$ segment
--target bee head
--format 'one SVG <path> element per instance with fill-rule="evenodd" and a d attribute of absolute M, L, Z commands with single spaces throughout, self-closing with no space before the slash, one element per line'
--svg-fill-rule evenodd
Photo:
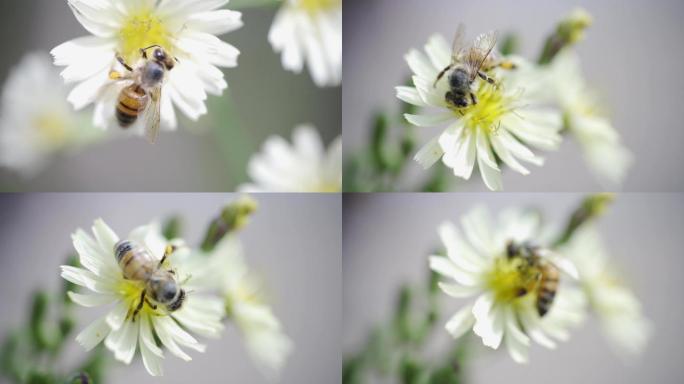
<path fill-rule="evenodd" d="M 153 56 L 154 60 L 165 66 L 166 70 L 170 70 L 174 68 L 175 64 L 175 58 L 169 56 L 165 50 L 161 47 L 157 47 L 153 52 Z"/>
<path fill-rule="evenodd" d="M 180 309 L 183 303 L 186 296 L 185 290 L 181 289 L 178 295 L 174 301 L 167 305 L 167 309 L 172 312 L 177 310 Z"/>

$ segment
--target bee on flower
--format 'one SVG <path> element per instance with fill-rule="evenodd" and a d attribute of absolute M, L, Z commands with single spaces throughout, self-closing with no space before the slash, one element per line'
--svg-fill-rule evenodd
<path fill-rule="evenodd" d="M 453 223 L 447 222 L 439 226 L 439 234 L 446 251 L 446 256 L 434 255 L 429 258 L 430 268 L 449 281 L 439 283 L 439 287 L 448 295 L 455 298 L 476 298 L 455 314 L 445 325 L 446 330 L 456 339 L 472 329 L 485 345 L 497 350 L 503 343 L 515 362 L 524 363 L 528 361 L 528 351 L 532 340 L 548 348 L 555 348 L 556 340 L 565 342 L 569 337 L 568 328 L 580 323 L 584 319 L 586 299 L 581 290 L 576 287 L 574 281 L 577 277 L 577 270 L 569 260 L 537 243 L 541 237 L 540 219 L 537 214 L 529 211 L 510 210 L 502 212 L 495 228 L 491 226 L 488 213 L 484 208 L 478 206 L 461 219 L 465 239 Z"/>
<path fill-rule="evenodd" d="M 407 121 L 416 126 L 426 127 L 447 125 L 439 136 L 435 137 L 416 153 L 414 159 L 425 168 L 429 168 L 440 159 L 456 176 L 466 179 L 470 178 L 476 161 L 485 185 L 491 190 L 502 190 L 501 166 L 505 165 L 526 176 L 530 172 L 519 160 L 536 165 L 543 165 L 543 159 L 532 152 L 529 147 L 555 151 L 561 141 L 560 130 L 562 126 L 561 115 L 557 110 L 544 107 L 527 96 L 524 84 L 514 81 L 510 73 L 521 67 L 529 67 L 529 63 L 518 57 L 503 58 L 495 51 L 496 33 L 492 32 L 479 35 L 472 43 L 465 43 L 460 26 L 451 48 L 444 37 L 437 35 L 431 37 L 425 47 L 425 54 L 413 49 L 406 56 L 406 60 L 413 73 L 413 86 L 396 86 L 397 98 L 419 107 L 435 109 L 435 114 L 405 114 Z"/>
<path fill-rule="evenodd" d="M 163 375 L 162 361 L 164 357 L 162 347 L 187 362 L 192 359 L 181 347 L 203 352 L 205 348 L 191 333 L 214 338 L 219 336 L 224 327 L 221 322 L 225 313 L 222 301 L 217 297 L 203 292 L 203 286 L 196 280 L 207 272 L 188 257 L 190 251 L 180 239 L 168 241 L 162 236 L 159 224 L 154 223 L 136 228 L 123 240 L 103 220 L 97 219 L 92 228 L 93 236 L 80 229 L 71 236 L 82 267 L 62 266 L 61 277 L 91 292 L 86 293 L 68 292 L 70 299 L 83 307 L 111 306 L 107 314 L 87 326 L 75 339 L 88 351 L 103 341 L 106 347 L 113 352 L 116 359 L 130 365 L 139 347 L 145 368 L 153 376 Z"/>
<path fill-rule="evenodd" d="M 66 67 L 61 74 L 67 83 L 76 84 L 68 96 L 68 101 L 78 110 L 95 103 L 93 122 L 97 127 L 106 128 L 119 126 L 141 134 L 145 132 L 152 142 L 159 127 L 174 130 L 177 126 L 176 108 L 193 121 L 207 112 L 205 102 L 208 94 L 221 95 L 227 84 L 219 67 L 237 67 L 238 49 L 216 37 L 242 27 L 241 13 L 220 8 L 229 1 L 180 1 L 162 0 L 116 1 L 68 0 L 68 4 L 77 19 L 91 35 L 75 39 L 62 44 L 52 50 L 55 65 Z"/>

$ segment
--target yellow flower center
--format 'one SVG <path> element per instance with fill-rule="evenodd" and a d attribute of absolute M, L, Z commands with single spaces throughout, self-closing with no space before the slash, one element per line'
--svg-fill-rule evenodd
<path fill-rule="evenodd" d="M 171 41 L 171 35 L 160 18 L 155 15 L 153 9 L 142 9 L 130 15 L 119 32 L 119 52 L 129 65 L 140 59 L 140 49 L 149 47 L 153 45 L 159 45 L 168 51 L 172 48 Z"/>
<path fill-rule="evenodd" d="M 49 111 L 35 117 L 33 124 L 37 131 L 41 144 L 47 147 L 58 147 L 63 145 L 67 141 L 69 128 L 67 120 L 62 112 Z"/>
<path fill-rule="evenodd" d="M 514 97 L 504 94 L 503 86 L 494 86 L 481 80 L 475 93 L 477 104 L 471 104 L 463 108 L 450 107 L 458 117 L 463 120 L 465 127 L 474 130 L 478 127 L 489 133 L 495 133 L 499 127 L 502 116 L 512 111 Z"/>
<path fill-rule="evenodd" d="M 494 267 L 489 272 L 486 277 L 487 284 L 489 289 L 494 292 L 495 300 L 499 302 L 509 302 L 519 298 L 525 297 L 536 290 L 538 285 L 538 276 L 540 272 L 537 267 L 529 266 L 527 262 L 521 257 L 510 258 L 503 256 L 495 260 Z"/>
<path fill-rule="evenodd" d="M 301 8 L 310 13 L 315 13 L 338 7 L 341 5 L 341 0 L 299 0 L 298 4 L 300 8 Z"/>
<path fill-rule="evenodd" d="M 131 316 L 138 306 L 140 302 L 141 295 L 146 285 L 140 281 L 122 279 L 117 288 L 117 290 L 122 296 L 129 309 L 129 316 Z M 150 315 L 157 316 L 165 314 L 161 306 L 157 306 L 156 310 L 151 307 L 147 302 L 141 307 L 140 313 L 146 313 Z"/>

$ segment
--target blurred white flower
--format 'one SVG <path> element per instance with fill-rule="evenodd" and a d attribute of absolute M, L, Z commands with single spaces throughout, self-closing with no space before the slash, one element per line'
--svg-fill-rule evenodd
<path fill-rule="evenodd" d="M 3 90 L 0 117 L 0 165 L 13 169 L 28 177 L 33 176 L 42 169 L 57 152 L 72 151 L 102 136 L 101 132 L 93 127 L 80 116 L 74 113 L 66 101 L 67 90 L 53 66 L 47 53 L 35 52 L 25 56 L 17 66 L 11 71 Z"/>
<path fill-rule="evenodd" d="M 613 127 L 611 123 L 599 109 L 599 100 L 586 83 L 582 75 L 579 58 L 573 49 L 566 48 L 557 54 L 548 67 L 548 78 L 544 88 L 552 93 L 551 97 L 556 101 L 565 113 L 570 133 L 577 139 L 583 149 L 586 161 L 599 180 L 615 184 L 621 183 L 633 161 L 633 157 L 630 151 L 621 143 L 619 134 Z"/>
<path fill-rule="evenodd" d="M 180 309 L 173 311 L 156 302 L 149 294 L 138 315 L 133 315 L 140 302 L 145 286 L 144 282 L 124 278 L 122 269 L 116 262 L 115 247 L 120 238 L 99 218 L 92 228 L 94 238 L 79 228 L 71 237 L 83 268 L 62 265 L 62 278 L 93 292 L 87 293 L 69 292 L 69 297 L 80 306 L 91 307 L 114 304 L 107 315 L 98 319 L 82 331 L 76 339 L 86 350 L 90 350 L 104 340 L 105 346 L 113 352 L 117 360 L 130 364 L 139 345 L 144 365 L 150 374 L 156 376 L 162 375 L 162 365 L 163 353 L 154 336 L 173 354 L 186 361 L 192 360 L 179 346 L 183 346 L 202 352 L 206 349 L 188 331 L 208 337 L 217 337 L 223 329 L 221 321 L 225 314 L 222 300 L 214 296 L 197 294 L 194 279 L 207 271 L 195 270 L 188 261 L 189 250 L 182 246 L 169 256 L 162 267 L 175 271 L 177 281 L 188 294 Z M 155 259 L 161 260 L 169 243 L 163 237 L 157 222 L 133 230 L 126 240 L 133 241 L 145 247 Z M 174 240 L 173 244 L 181 244 L 180 240 Z"/>
<path fill-rule="evenodd" d="M 598 232 L 594 226 L 588 226 L 577 231 L 572 239 L 562 250 L 563 254 L 573 261 L 578 270 L 581 284 L 592 308 L 597 314 L 602 323 L 605 334 L 614 344 L 617 351 L 626 355 L 639 353 L 644 349 L 651 334 L 651 324 L 642 314 L 640 301 L 623 283 L 619 278 L 616 271 L 611 264 L 607 252 Z"/>
<path fill-rule="evenodd" d="M 284 0 L 284 4 L 278 12 L 269 33 L 268 38 L 275 51 L 282 53 L 282 64 L 285 69 L 298 73 L 302 72 L 305 62 L 308 67 L 314 82 L 318 87 L 329 86 L 336 86 L 341 83 L 342 71 L 342 0 Z"/>
<path fill-rule="evenodd" d="M 219 9 L 229 0 L 199 0 L 189 1 L 167 0 L 67 0 L 77 20 L 93 35 L 71 40 L 54 48 L 52 52 L 56 66 L 66 66 L 61 75 L 67 83 L 77 83 L 67 98 L 77 110 L 90 104 L 95 103 L 94 125 L 104 128 L 117 126 L 114 112 L 120 91 L 132 82 L 110 79 L 110 71 L 127 72 L 115 57 L 118 52 L 128 65 L 135 68 L 143 61 L 140 50 L 157 44 L 178 60 L 174 68 L 165 76 L 161 99 L 161 128 L 176 129 L 177 122 L 174 106 L 190 119 L 195 120 L 207 112 L 205 102 L 208 94 L 221 95 L 227 84 L 219 67 L 236 67 L 239 50 L 216 37 L 242 27 L 240 12 Z M 142 134 L 141 123 L 130 129 Z"/>
<path fill-rule="evenodd" d="M 239 187 L 239 191 L 248 192 L 339 192 L 342 188 L 342 142 L 340 136 L 330 144 L 327 152 L 321 139 L 315 128 L 309 125 L 303 125 L 295 128 L 293 135 L 293 142 L 291 146 L 284 138 L 277 136 L 270 136 L 263 145 L 262 152 L 252 157 L 248 165 L 248 173 L 254 182 Z"/>
<path fill-rule="evenodd" d="M 548 348 L 555 348 L 555 343 L 552 338 L 563 341 L 569 338 L 568 327 L 580 323 L 585 315 L 585 298 L 581 291 L 566 281 L 566 275 L 576 277 L 577 272 L 572 263 L 558 255 L 540 248 L 539 257 L 554 264 L 563 272 L 557 292 L 548 312 L 541 316 L 535 304 L 539 288 L 539 268 L 527 264 L 522 257 L 508 257 L 507 250 L 509 240 L 519 244 L 534 242 L 539 236 L 540 219 L 537 214 L 527 211 L 510 210 L 502 212 L 496 229 L 490 225 L 488 212 L 480 206 L 463 217 L 462 224 L 467 240 L 463 239 L 455 224 L 444 222 L 439 228 L 441 240 L 447 251 L 447 256 L 430 256 L 430 269 L 455 282 L 440 282 L 439 286 L 447 295 L 457 298 L 478 297 L 460 310 L 447 322 L 445 328 L 456 339 L 471 329 L 482 339 L 484 345 L 497 349 L 503 342 L 512 358 L 519 363 L 527 363 L 530 339 Z"/>
<path fill-rule="evenodd" d="M 441 134 L 427 143 L 413 158 L 425 168 L 429 168 L 441 158 L 444 164 L 453 170 L 454 175 L 466 179 L 470 179 L 476 159 L 483 179 L 487 187 L 492 190 L 502 190 L 501 171 L 497 159 L 514 170 L 525 175 L 530 173 L 517 159 L 537 165 L 543 165 L 543 159 L 533 154 L 527 146 L 548 150 L 556 150 L 562 139 L 559 134 L 562 124 L 561 114 L 553 109 L 541 108 L 528 98 L 524 88 L 527 84 L 513 82 L 514 76 L 508 75 L 516 70 L 504 70 L 494 69 L 490 74 L 501 84 L 494 86 L 477 78 L 472 87 L 478 102 L 459 109 L 446 101 L 445 95 L 449 90 L 447 73 L 434 87 L 438 74 L 451 63 L 451 45 L 440 35 L 432 35 L 425 47 L 426 55 L 414 48 L 405 57 L 413 73 L 413 87 L 405 86 L 396 87 L 397 98 L 422 108 L 437 108 L 435 113 L 414 115 L 406 113 L 405 118 L 413 125 L 424 127 L 447 125 Z M 519 58 L 510 58 L 519 68 L 531 66 Z"/>
<path fill-rule="evenodd" d="M 225 297 L 226 310 L 229 319 L 233 320 L 241 332 L 248 350 L 252 358 L 266 376 L 272 379 L 277 377 L 293 347 L 291 340 L 284 334 L 280 322 L 273 314 L 270 307 L 265 303 L 261 286 L 255 276 L 250 273 L 244 259 L 241 243 L 237 237 L 229 235 L 222 239 L 208 257 L 214 273 L 212 278 L 207 278 L 204 282 L 213 282 Z"/>

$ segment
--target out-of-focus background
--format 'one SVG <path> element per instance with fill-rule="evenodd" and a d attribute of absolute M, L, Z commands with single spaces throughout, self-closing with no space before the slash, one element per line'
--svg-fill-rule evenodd
<path fill-rule="evenodd" d="M 341 287 L 341 196 L 314 195 L 304 196 L 283 194 L 258 197 L 259 209 L 249 224 L 239 235 L 242 240 L 247 261 L 252 269 L 261 275 L 273 299 L 273 311 L 294 343 L 294 349 L 282 372 L 280 383 L 335 383 L 340 381 Z M 26 324 L 30 299 L 34 290 L 40 287 L 57 294 L 62 286 L 59 268 L 68 253 L 74 250 L 69 236 L 79 227 L 89 231 L 94 219 L 101 217 L 122 237 L 135 227 L 174 214 L 183 216 L 184 237 L 189 244 L 199 244 L 210 220 L 217 216 L 222 206 L 237 196 L 223 194 L 25 194 L 0 196 L 0 210 L 3 214 L 3 223 L 0 227 L 0 290 L 3 300 L 0 322 L 0 338 L 4 338 L 9 329 Z M 199 339 L 209 345 L 205 353 L 190 351 L 193 360 L 186 363 L 167 352 L 164 364 L 164 377 L 153 379 L 145 370 L 138 354 L 131 366 L 115 362 L 112 355 L 107 377 L 109 383 L 226 383 L 269 383 L 251 361 L 236 328 L 229 324 L 220 340 Z M 88 355 L 72 338 L 59 358 L 58 364 L 81 361 Z M 80 308 L 75 309 L 78 321 L 76 332 L 104 313 L 104 308 Z"/>
<path fill-rule="evenodd" d="M 656 2 L 607 0 L 593 1 L 520 1 L 490 0 L 477 1 L 443 0 L 346 0 L 344 9 L 343 122 L 345 159 L 363 147 L 369 142 L 372 113 L 380 108 L 398 115 L 400 102 L 395 96 L 394 86 L 403 84 L 411 73 L 403 57 L 412 48 L 422 49 L 431 33 L 440 33 L 450 39 L 460 21 L 466 24 L 468 36 L 494 29 L 519 34 L 522 54 L 530 59 L 537 59 L 544 40 L 553 30 L 559 20 L 580 5 L 594 16 L 594 24 L 587 30 L 586 39 L 578 47 L 586 79 L 599 90 L 609 109 L 614 125 L 635 157 L 635 162 L 621 189 L 634 192 L 651 191 L 684 191 L 684 174 L 681 170 L 684 154 L 681 148 L 684 138 L 680 114 L 681 104 L 684 97 L 684 77 L 680 68 L 684 55 L 679 47 L 684 30 L 684 1 L 666 0 Z M 528 177 L 506 170 L 503 178 L 505 191 L 588 191 L 603 190 L 584 164 L 578 144 L 566 139 L 559 151 L 542 153 L 548 159 L 543 167 L 532 167 Z M 458 191 L 483 191 L 487 189 L 475 173 L 468 184 L 455 180 Z M 427 175 L 416 162 L 412 162 L 408 174 L 414 185 L 416 180 Z M 438 128 L 416 128 L 422 143 L 439 132 Z M 403 128 L 397 124 L 397 133 Z"/>
<path fill-rule="evenodd" d="M 494 352 L 484 347 L 478 349 L 467 368 L 472 384 L 501 382 L 514 383 L 675 383 L 684 375 L 684 346 L 681 342 L 684 307 L 680 296 L 684 289 L 681 277 L 684 267 L 682 255 L 681 230 L 684 226 L 684 194 L 621 194 L 597 224 L 612 260 L 621 269 L 643 306 L 644 313 L 653 322 L 654 332 L 640 359 L 624 361 L 617 356 L 603 337 L 598 322 L 593 318 L 571 333 L 571 338 L 553 351 L 532 343 L 529 365 L 516 364 L 505 351 Z M 564 222 L 584 196 L 577 194 L 357 194 L 345 196 L 343 222 L 343 310 L 344 316 L 343 353 L 348 354 L 358 351 L 372 326 L 386 323 L 393 314 L 398 287 L 403 283 L 423 284 L 428 278 L 427 256 L 440 245 L 436 227 L 446 219 L 459 225 L 460 217 L 476 205 L 484 204 L 494 215 L 507 207 L 530 206 L 542 208 L 548 223 Z M 443 311 L 433 339 L 435 350 L 452 344 L 454 339 L 442 328 L 448 318 L 465 302 L 440 294 Z M 427 356 L 436 356 L 433 349 Z"/>
<path fill-rule="evenodd" d="M 0 191 L 136 191 L 174 191 L 185 192 L 228 191 L 247 180 L 246 166 L 250 156 L 258 151 L 266 137 L 276 134 L 290 139 L 292 131 L 297 124 L 312 123 L 318 128 L 326 145 L 341 134 L 341 88 L 317 88 L 306 69 L 298 76 L 281 68 L 280 55 L 272 51 L 267 35 L 278 6 L 275 2 L 259 0 L 236 0 L 226 7 L 234 10 L 233 3 L 243 12 L 243 28 L 219 37 L 241 50 L 237 68 L 224 69 L 229 87 L 221 98 L 210 96 L 207 103 L 208 113 L 196 123 L 181 118 L 177 132 L 162 132 L 157 144 L 149 145 L 142 137 L 127 137 L 90 146 L 74 156 L 60 156 L 34 179 L 24 180 L 13 172 L 0 168 Z M 76 20 L 65 0 L 42 0 L 20 1 L 0 1 L 0 44 L 4 52 L 0 57 L 0 80 L 3 84 L 9 71 L 27 52 L 50 50 L 62 42 L 89 34 Z"/>

